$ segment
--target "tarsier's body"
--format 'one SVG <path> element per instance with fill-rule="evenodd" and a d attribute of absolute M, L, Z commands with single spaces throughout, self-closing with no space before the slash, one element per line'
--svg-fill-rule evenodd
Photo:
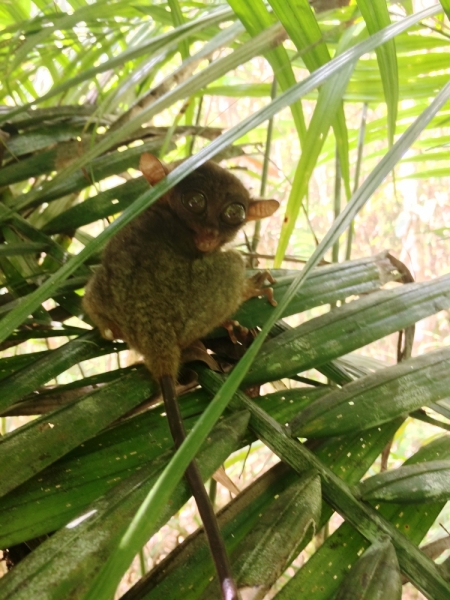
<path fill-rule="evenodd" d="M 258 279 L 245 279 L 245 269 L 241 255 L 233 250 L 222 251 L 223 244 L 231 240 L 247 220 L 262 218 L 273 213 L 279 205 L 276 201 L 251 200 L 245 187 L 232 174 L 212 163 L 207 163 L 189 176 L 118 233 L 105 248 L 101 265 L 88 284 L 83 302 L 85 309 L 107 339 L 121 338 L 143 355 L 146 365 L 152 374 L 162 385 L 164 397 L 168 382 L 174 382 L 178 372 L 182 350 L 227 320 L 245 299 L 261 293 Z M 141 158 L 140 168 L 150 184 L 155 184 L 165 176 L 169 169 L 152 156 L 145 153 Z M 171 425 L 176 445 L 180 445 L 184 433 Z"/>
<path fill-rule="evenodd" d="M 105 338 L 121 338 L 143 355 L 147 366 L 157 380 L 164 375 L 177 376 L 181 350 L 225 321 L 245 299 L 259 292 L 253 280 L 246 280 L 243 260 L 240 254 L 234 250 L 223 251 L 221 246 L 233 238 L 246 220 L 265 217 L 275 211 L 279 203 L 275 201 L 251 201 L 247 190 L 236 177 L 213 163 L 206 163 L 113 237 L 105 249 L 102 264 L 88 284 L 84 300 L 84 307 Z M 165 176 L 166 170 L 152 155 L 144 155 L 140 165 L 145 175 L 153 185 Z M 226 224 L 221 217 L 223 210 L 235 205 L 242 206 L 245 212 L 243 220 L 233 224 Z M 206 207 L 203 213 L 195 214 L 180 201 L 182 196 L 195 204 L 199 192 L 206 198 Z M 150 161 L 152 172 L 145 161 Z M 236 219 L 241 215 L 231 215 Z"/>

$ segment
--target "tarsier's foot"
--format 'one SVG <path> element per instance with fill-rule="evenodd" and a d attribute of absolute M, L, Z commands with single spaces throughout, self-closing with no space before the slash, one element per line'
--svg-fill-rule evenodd
<path fill-rule="evenodd" d="M 271 284 L 277 283 L 269 271 L 265 270 L 257 273 L 245 281 L 244 286 L 244 292 L 243 294 L 244 300 L 254 297 L 259 297 L 265 295 L 272 306 L 276 306 L 278 302 L 274 299 L 272 287 L 261 287 L 267 282 Z"/>
<path fill-rule="evenodd" d="M 220 325 L 227 330 L 229 336 L 231 341 L 236 344 L 246 338 L 249 330 L 245 327 L 241 326 L 238 321 L 234 320 L 226 320 Z"/>
<path fill-rule="evenodd" d="M 113 323 L 108 323 L 108 325 L 104 327 L 101 328 L 100 332 L 102 336 L 103 337 L 108 340 L 118 340 L 116 339 L 122 340 L 124 339 L 121 331 L 118 326 Z"/>

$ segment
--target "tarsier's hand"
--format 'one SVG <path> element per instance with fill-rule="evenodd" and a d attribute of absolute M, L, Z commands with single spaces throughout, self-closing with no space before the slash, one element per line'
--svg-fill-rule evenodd
<path fill-rule="evenodd" d="M 276 306 L 278 302 L 274 299 L 272 287 L 261 287 L 267 282 L 271 284 L 277 283 L 268 270 L 265 270 L 257 273 L 250 278 L 245 280 L 244 284 L 243 297 L 244 301 L 253 297 L 266 296 L 269 302 L 272 306 Z"/>

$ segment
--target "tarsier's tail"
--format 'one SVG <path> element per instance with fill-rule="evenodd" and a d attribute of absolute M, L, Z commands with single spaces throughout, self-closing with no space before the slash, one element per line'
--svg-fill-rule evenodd
<path fill-rule="evenodd" d="M 215 565 L 221 588 L 223 600 L 238 600 L 237 587 L 232 577 L 230 563 L 220 531 L 214 510 L 204 486 L 202 478 L 195 460 L 193 460 L 186 469 L 185 476 L 191 489 L 199 511 Z M 176 396 L 175 381 L 172 376 L 164 376 L 160 378 L 160 383 L 169 424 L 176 448 L 180 447 L 186 436 L 184 427 Z"/>

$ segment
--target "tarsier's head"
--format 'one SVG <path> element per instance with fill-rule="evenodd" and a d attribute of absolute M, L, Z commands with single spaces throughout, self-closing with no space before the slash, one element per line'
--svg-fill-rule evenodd
<path fill-rule="evenodd" d="M 192 233 L 196 248 L 201 252 L 212 252 L 233 239 L 237 232 L 246 222 L 271 216 L 280 204 L 275 200 L 260 200 L 252 199 L 243 184 L 233 174 L 212 162 L 206 162 L 161 198 L 160 202 L 167 202 L 171 209 Z M 140 161 L 140 170 L 152 186 L 157 183 L 172 169 L 150 154 L 142 154 Z"/>

